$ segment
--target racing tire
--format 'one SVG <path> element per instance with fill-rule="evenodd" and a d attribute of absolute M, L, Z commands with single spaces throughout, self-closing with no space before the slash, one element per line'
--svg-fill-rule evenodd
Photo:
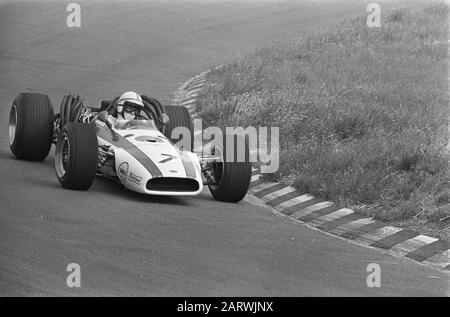
<path fill-rule="evenodd" d="M 222 145 L 226 144 L 225 136 L 222 144 L 212 144 L 210 148 L 210 154 L 223 158 L 221 163 L 216 163 L 214 170 L 214 174 L 219 184 L 213 185 L 208 185 L 210 191 L 215 200 L 226 202 L 239 202 L 244 198 L 248 191 L 251 179 L 252 167 L 250 160 L 250 155 L 248 141 L 248 137 L 234 135 L 234 143 L 238 150 L 233 149 L 233 160 L 226 160 L 227 154 L 226 147 Z M 238 142 L 243 142 L 244 148 L 237 146 Z M 245 150 L 244 157 L 241 157 L 242 155 L 239 150 Z"/>
<path fill-rule="evenodd" d="M 50 99 L 47 95 L 35 93 L 21 93 L 16 97 L 11 106 L 9 118 L 9 144 L 11 152 L 19 159 L 38 161 L 43 161 L 48 155 L 51 147 L 54 125 L 54 114 Z"/>
<path fill-rule="evenodd" d="M 77 122 L 70 122 L 65 125 L 61 131 L 56 143 L 55 158 L 55 168 L 57 177 L 62 186 L 67 189 L 86 190 L 91 186 L 95 178 L 97 172 L 98 152 L 98 142 L 94 125 Z"/>
<path fill-rule="evenodd" d="M 190 142 L 183 142 L 184 146 L 184 150 L 192 151 L 193 147 L 194 139 L 194 128 L 192 119 L 190 114 L 186 108 L 182 106 L 175 106 L 168 105 L 164 106 L 165 112 L 169 118 L 169 122 L 165 126 L 164 135 L 169 138 L 172 142 L 176 143 L 180 142 L 183 138 L 178 136 L 172 138 L 172 133 L 176 127 L 184 127 L 188 129 L 190 133 Z M 185 147 L 189 146 L 189 148 Z"/>

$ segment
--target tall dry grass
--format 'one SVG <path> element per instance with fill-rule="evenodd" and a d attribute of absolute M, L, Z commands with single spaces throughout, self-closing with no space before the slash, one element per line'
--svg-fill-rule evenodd
<path fill-rule="evenodd" d="M 435 3 L 417 10 L 402 8 L 383 15 L 381 28 L 367 28 L 365 17 L 347 21 L 334 28 L 302 40 L 263 49 L 251 55 L 238 58 L 228 65 L 211 73 L 199 101 L 200 114 L 206 124 L 224 126 L 279 126 L 281 138 L 280 170 L 269 178 L 289 180 L 298 189 L 338 202 L 343 205 L 368 205 L 367 212 L 382 220 L 439 223 L 440 228 L 448 227 L 450 216 L 450 194 L 449 155 L 446 147 L 449 140 L 448 29 L 449 7 L 443 3 Z"/>

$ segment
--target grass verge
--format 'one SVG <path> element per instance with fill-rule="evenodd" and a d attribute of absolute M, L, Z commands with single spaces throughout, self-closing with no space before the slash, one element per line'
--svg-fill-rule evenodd
<path fill-rule="evenodd" d="M 401 8 L 382 15 L 381 28 L 367 28 L 366 16 L 343 22 L 334 28 L 298 41 L 281 44 L 238 58 L 227 65 L 210 73 L 198 101 L 199 114 L 205 125 L 230 126 L 280 126 L 280 170 L 267 178 L 289 182 L 299 189 L 353 208 L 364 206 L 360 211 L 379 220 L 418 230 L 432 235 L 449 238 L 450 213 L 449 126 L 448 43 L 449 7 L 444 3 L 432 3 L 419 9 Z"/>

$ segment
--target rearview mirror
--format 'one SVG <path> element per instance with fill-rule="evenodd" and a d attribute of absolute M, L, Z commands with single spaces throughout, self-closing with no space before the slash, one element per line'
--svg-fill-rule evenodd
<path fill-rule="evenodd" d="M 111 123 L 108 119 L 108 115 L 107 111 L 101 111 L 97 116 L 97 120 L 98 120 L 106 124 L 110 130 L 112 128 L 112 124 Z"/>
<path fill-rule="evenodd" d="M 162 124 L 165 125 L 169 122 L 169 116 L 167 114 L 163 113 L 161 114 L 159 119 Z"/>

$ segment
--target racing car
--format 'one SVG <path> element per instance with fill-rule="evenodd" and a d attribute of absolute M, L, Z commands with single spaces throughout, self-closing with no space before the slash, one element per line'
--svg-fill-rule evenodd
<path fill-rule="evenodd" d="M 123 98 L 117 97 L 112 100 L 102 100 L 99 108 L 86 106 L 80 96 L 69 94 L 63 97 L 59 113 L 55 115 L 49 96 L 44 94 L 27 92 L 18 95 L 11 104 L 9 119 L 9 144 L 11 152 L 19 159 L 38 161 L 42 161 L 48 156 L 52 144 L 55 144 L 55 156 L 54 162 L 57 179 L 64 188 L 78 190 L 88 190 L 97 176 L 107 177 L 119 182 L 126 188 L 140 193 L 153 195 L 192 196 L 201 193 L 204 185 L 208 186 L 214 199 L 227 202 L 237 202 L 243 199 L 248 190 L 251 177 L 251 164 L 248 158 L 248 142 L 244 139 L 245 160 L 226 160 L 226 147 L 221 142 L 200 153 L 192 153 L 193 127 L 192 118 L 185 107 L 170 105 L 164 105 L 156 99 L 142 95 L 142 116 L 128 119 L 113 116 L 128 103 L 120 104 Z M 189 146 L 180 146 L 180 136 L 172 138 L 172 132 L 178 127 L 183 127 L 191 133 L 192 137 Z M 237 143 L 240 136 L 235 135 Z"/>

